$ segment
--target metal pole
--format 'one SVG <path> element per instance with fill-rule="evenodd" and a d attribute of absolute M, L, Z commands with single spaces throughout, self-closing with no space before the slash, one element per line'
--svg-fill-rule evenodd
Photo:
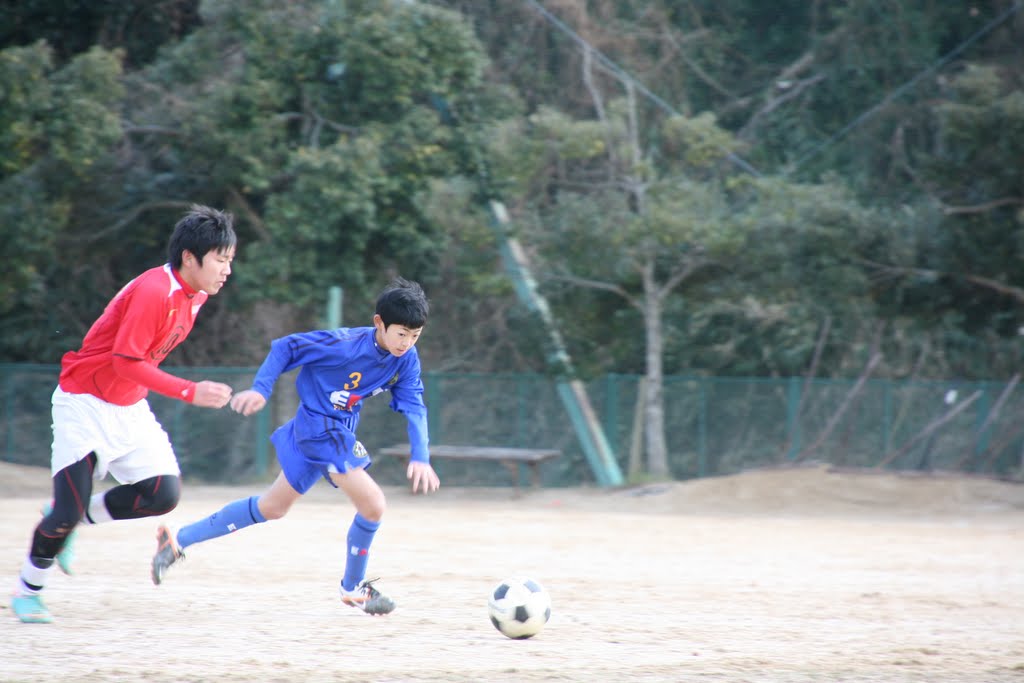
<path fill-rule="evenodd" d="M 328 330 L 342 327 L 343 288 L 336 285 L 328 288 L 328 299 L 326 315 L 327 325 Z"/>

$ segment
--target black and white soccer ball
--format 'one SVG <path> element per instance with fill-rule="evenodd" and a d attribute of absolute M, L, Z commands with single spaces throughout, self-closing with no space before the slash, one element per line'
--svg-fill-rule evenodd
<path fill-rule="evenodd" d="M 525 639 L 537 635 L 544 627 L 551 615 L 551 599 L 546 590 L 536 581 L 527 577 L 517 576 L 501 582 L 490 592 L 488 603 L 488 610 L 491 622 L 499 632 L 512 639 Z"/>

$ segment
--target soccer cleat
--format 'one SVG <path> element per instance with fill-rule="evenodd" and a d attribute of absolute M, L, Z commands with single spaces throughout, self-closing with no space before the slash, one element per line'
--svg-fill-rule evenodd
<path fill-rule="evenodd" d="M 71 531 L 66 538 L 62 549 L 56 556 L 56 560 L 59 567 L 63 573 L 70 576 L 73 575 L 73 565 L 75 558 L 75 543 L 78 532 L 77 528 Z M 43 516 L 48 516 L 53 509 L 51 501 L 43 505 L 41 512 Z"/>
<path fill-rule="evenodd" d="M 350 606 L 358 608 L 370 615 L 383 615 L 391 613 L 395 608 L 395 602 L 376 589 L 373 584 L 377 579 L 361 582 L 351 591 L 346 590 L 342 584 L 339 588 L 342 602 Z"/>
<path fill-rule="evenodd" d="M 157 532 L 158 547 L 152 561 L 151 579 L 155 585 L 160 585 L 168 568 L 185 557 L 183 552 L 178 546 L 176 539 L 176 532 L 165 525 L 159 525 Z"/>
<path fill-rule="evenodd" d="M 42 601 L 40 593 L 27 593 L 15 592 L 11 600 L 11 608 L 15 615 L 24 623 L 51 623 L 53 619 L 49 611 Z"/>

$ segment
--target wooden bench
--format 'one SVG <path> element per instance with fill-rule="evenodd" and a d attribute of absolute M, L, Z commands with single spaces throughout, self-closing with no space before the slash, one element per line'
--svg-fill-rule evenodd
<path fill-rule="evenodd" d="M 553 449 L 540 449 L 518 448 L 439 445 L 431 445 L 429 448 L 431 460 L 444 459 L 486 461 L 499 462 L 508 469 L 517 488 L 519 487 L 519 474 L 518 465 L 522 463 L 529 466 L 532 485 L 538 489 L 541 483 L 539 465 L 543 461 L 560 456 L 561 451 Z M 410 451 L 408 444 L 400 444 L 379 449 L 375 453 L 382 456 L 390 456 L 409 459 Z"/>

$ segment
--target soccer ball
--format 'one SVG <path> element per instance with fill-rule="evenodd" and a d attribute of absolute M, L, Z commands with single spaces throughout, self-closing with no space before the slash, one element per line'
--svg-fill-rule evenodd
<path fill-rule="evenodd" d="M 551 612 L 551 603 L 550 596 L 538 582 L 526 577 L 514 577 L 498 584 L 491 592 L 488 602 L 488 610 L 491 622 L 498 631 L 511 639 L 526 639 L 538 634 L 549 620 Z"/>

